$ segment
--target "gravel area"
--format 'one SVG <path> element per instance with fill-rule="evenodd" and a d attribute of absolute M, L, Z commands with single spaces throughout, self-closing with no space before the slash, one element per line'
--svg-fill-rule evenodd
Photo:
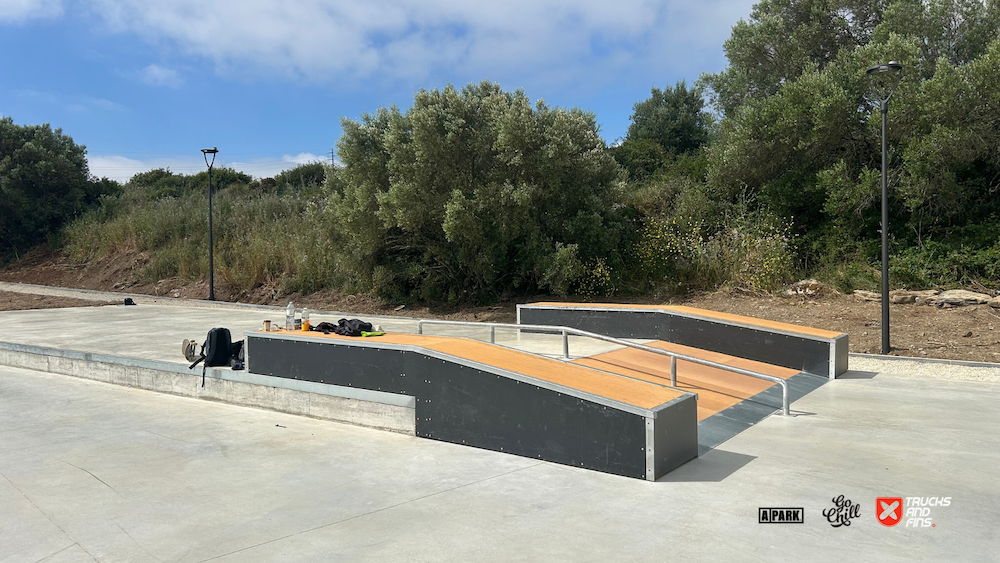
<path fill-rule="evenodd" d="M 849 362 L 851 371 L 886 373 L 897 375 L 941 379 L 987 382 L 1000 382 L 1000 365 L 993 364 L 969 365 L 951 362 L 946 360 L 931 360 L 889 359 L 863 355 L 851 355 Z"/>

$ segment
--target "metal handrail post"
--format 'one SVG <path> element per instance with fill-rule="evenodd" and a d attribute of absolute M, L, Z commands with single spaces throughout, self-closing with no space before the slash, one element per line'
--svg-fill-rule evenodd
<path fill-rule="evenodd" d="M 563 355 L 566 360 L 570 358 L 569 354 L 569 350 L 568 335 L 566 330 L 562 330 L 563 348 Z"/>
<path fill-rule="evenodd" d="M 496 326 L 492 325 L 490 327 L 490 342 L 491 344 L 495 344 L 495 330 Z"/>
<path fill-rule="evenodd" d="M 671 386 L 677 387 L 677 360 L 676 356 L 671 356 Z"/>

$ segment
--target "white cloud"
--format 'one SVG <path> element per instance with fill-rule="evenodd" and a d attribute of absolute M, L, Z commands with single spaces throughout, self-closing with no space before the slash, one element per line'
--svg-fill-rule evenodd
<path fill-rule="evenodd" d="M 140 160 L 120 155 L 90 155 L 88 159 L 90 173 L 97 177 L 107 177 L 124 183 L 137 173 L 159 168 L 168 169 L 176 173 L 191 174 L 206 170 L 206 164 L 201 156 L 181 157 L 160 157 Z M 229 167 L 257 178 L 273 177 L 282 171 L 292 168 L 300 164 L 327 160 L 322 156 L 309 153 L 300 153 L 296 155 L 284 155 L 278 158 L 264 159 L 253 159 L 245 161 L 228 161 L 222 158 L 224 153 L 220 151 L 214 167 Z"/>
<path fill-rule="evenodd" d="M 466 0 L 369 0 L 317 0 L 309 2 L 287 2 L 275 0 L 96 0 L 93 8 L 115 31 L 133 33 L 156 42 L 166 41 L 184 53 L 212 60 L 219 71 L 244 74 L 287 75 L 319 81 L 337 80 L 419 78 L 437 70 L 496 79 L 509 74 L 546 76 L 556 73 L 578 77 L 596 73 L 613 73 L 624 64 L 669 61 L 676 64 L 688 63 L 697 49 L 709 48 L 716 52 L 735 22 L 748 13 L 753 0 L 710 0 L 694 3 L 677 0 L 481 0 L 473 3 Z"/>
<path fill-rule="evenodd" d="M 146 84 L 154 86 L 167 86 L 173 88 L 177 88 L 183 84 L 183 79 L 177 71 L 155 64 L 151 64 L 139 71 L 139 78 Z"/>
<path fill-rule="evenodd" d="M 0 0 L 0 22 L 8 21 L 18 23 L 31 19 L 42 18 L 48 18 L 60 16 L 63 12 L 62 0 Z"/>

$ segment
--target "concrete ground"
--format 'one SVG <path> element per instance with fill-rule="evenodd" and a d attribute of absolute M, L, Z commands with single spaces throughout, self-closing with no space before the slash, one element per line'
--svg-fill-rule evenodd
<path fill-rule="evenodd" d="M 655 484 L 429 440 L 13 368 L 0 368 L 0 562 L 150 561 L 667 561 L 997 561 L 1000 544 L 997 529 L 1000 397 L 994 384 L 936 381 L 885 375 L 832 382 L 795 403 L 800 416 L 769 418 Z M 933 509 L 934 528 L 882 527 L 874 517 L 876 496 L 951 496 L 951 506 Z M 804 525 L 758 525 L 757 507 L 805 507 Z M 821 514 L 841 494 L 862 507 L 850 526 L 833 528 Z"/>
<path fill-rule="evenodd" d="M 930 378 L 866 358 L 863 369 L 823 386 L 793 404 L 794 417 L 772 416 L 655 483 L 620 477 L 424 439 L 271 412 L 156 393 L 58 375 L 0 366 L 0 562 L 141 561 L 667 561 L 1000 561 L 997 468 L 1000 464 L 1000 388 L 994 383 Z M 252 331 L 266 315 L 253 311 L 191 311 L 143 306 L 0 313 L 0 340 L 174 361 L 180 360 L 179 340 L 186 336 L 202 336 L 212 325 Z M 875 518 L 875 497 L 951 497 L 951 506 L 930 508 L 934 528 L 883 527 Z M 758 507 L 803 507 L 805 524 L 758 525 Z M 849 526 L 833 527 L 822 514 L 840 494 L 861 507 Z M 950 372 L 962 366 L 929 367 Z"/>
<path fill-rule="evenodd" d="M 244 332 L 262 329 L 264 319 L 284 324 L 284 311 L 214 308 L 201 306 L 141 305 L 134 306 L 116 305 L 96 307 L 10 311 L 0 312 L 0 341 L 187 364 L 181 352 L 181 341 L 186 338 L 202 343 L 211 327 L 224 327 L 230 330 L 234 340 L 242 339 Z M 496 344 L 554 357 L 562 357 L 561 336 L 557 334 L 523 333 L 513 329 L 496 329 Z M 469 337 L 483 341 L 489 340 L 489 329 L 455 326 L 427 325 L 423 332 L 428 335 Z M 614 344 L 582 337 L 570 337 L 570 357 L 586 356 L 622 348 Z M 381 325 L 385 331 L 417 334 L 417 320 L 400 317 L 361 316 L 363 320 Z M 314 324 L 324 321 L 335 323 L 347 313 L 310 316 Z"/>

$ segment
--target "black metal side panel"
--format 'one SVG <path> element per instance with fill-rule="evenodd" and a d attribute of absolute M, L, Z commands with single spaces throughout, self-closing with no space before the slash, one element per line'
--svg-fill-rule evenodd
<path fill-rule="evenodd" d="M 519 321 L 523 324 L 536 324 L 572 327 L 613 337 L 655 339 L 767 363 L 825 376 L 830 373 L 830 343 L 807 338 L 803 338 L 762 330 L 673 314 L 669 312 L 587 310 L 563 308 L 557 309 L 521 308 Z"/>
<path fill-rule="evenodd" d="M 594 403 L 534 385 L 416 352 L 258 337 L 253 339 L 249 370 L 253 373 L 409 395 L 416 398 L 416 434 L 420 436 L 620 475 L 645 479 L 645 417 Z M 693 420 L 688 426 L 696 434 L 697 426 Z"/>
<path fill-rule="evenodd" d="M 690 396 L 677 403 L 657 413 L 657 417 L 653 419 L 654 433 L 654 480 L 698 456 L 698 441 L 697 404 L 694 396 Z"/>
<path fill-rule="evenodd" d="M 317 343 L 260 337 L 253 337 L 247 370 L 253 373 L 328 384 L 402 394 L 418 397 L 419 387 L 413 377 L 407 376 L 405 364 L 407 352 L 379 348 Z"/>
<path fill-rule="evenodd" d="M 830 370 L 830 343 L 762 330 L 676 315 L 664 314 L 666 330 L 662 331 L 659 338 L 666 341 L 798 370 L 826 376 Z"/>
<path fill-rule="evenodd" d="M 645 475 L 645 418 L 506 377 L 431 357 L 414 354 L 406 374 L 424 382 L 425 390 L 417 394 L 416 431 L 418 436 L 467 445 L 642 479 Z M 696 423 L 690 426 L 696 432 Z"/>
<path fill-rule="evenodd" d="M 627 312 L 615 311 L 560 308 L 519 308 L 519 324 L 566 326 L 617 338 L 660 338 L 659 335 L 668 317 L 660 313 L 645 311 L 631 311 Z"/>

